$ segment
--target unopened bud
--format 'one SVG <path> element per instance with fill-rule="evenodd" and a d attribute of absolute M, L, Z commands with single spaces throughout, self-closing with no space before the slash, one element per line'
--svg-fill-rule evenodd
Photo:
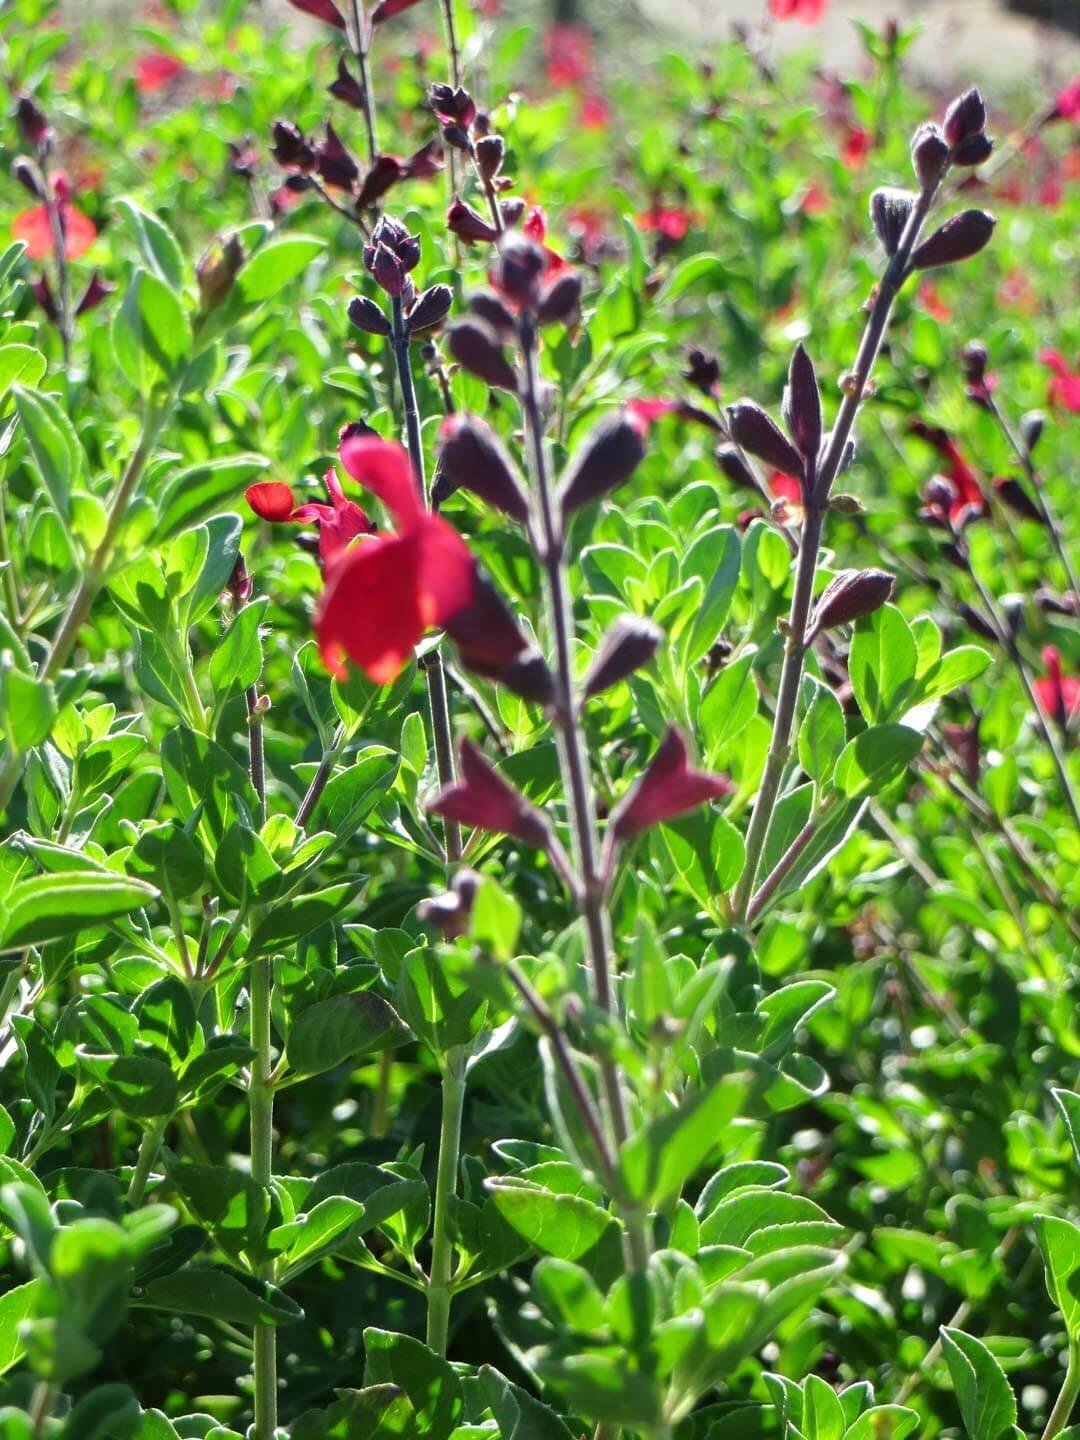
<path fill-rule="evenodd" d="M 527 523 L 529 512 L 527 496 L 517 467 L 496 433 L 484 421 L 461 415 L 452 415 L 444 423 L 441 434 L 439 474 L 439 494 L 432 497 L 440 501 L 460 488 L 468 489 L 492 506 L 522 524 Z"/>
<path fill-rule="evenodd" d="M 474 899 L 481 883 L 481 877 L 472 868 L 464 867 L 454 874 L 448 891 L 421 902 L 417 909 L 417 915 L 421 922 L 430 925 L 439 931 L 444 939 L 451 940 L 467 933 Z"/>
<path fill-rule="evenodd" d="M 788 384 L 785 389 L 782 407 L 786 425 L 803 459 L 810 464 L 816 462 L 821 443 L 822 431 L 822 415 L 819 389 L 813 365 L 803 345 L 799 343 L 796 347 L 790 364 Z M 795 471 L 787 472 L 797 475 L 802 473 L 802 464 Z"/>
<path fill-rule="evenodd" d="M 864 513 L 865 508 L 860 500 L 852 494 L 840 492 L 832 495 L 829 501 L 829 509 L 835 513 L 848 516 Z"/>
<path fill-rule="evenodd" d="M 1016 514 L 1040 524 L 1045 524 L 1044 516 L 1018 479 L 1006 476 L 998 476 L 992 482 L 994 491 L 1005 505 Z"/>
<path fill-rule="evenodd" d="M 736 445 L 722 445 L 715 452 L 715 458 L 722 472 L 730 482 L 738 488 L 757 489 L 757 483 L 753 472 L 741 450 Z"/>
<path fill-rule="evenodd" d="M 365 296 L 355 296 L 348 304 L 347 315 L 351 324 L 366 333 L 382 337 L 389 337 L 391 333 L 390 323 L 382 309 L 375 301 Z"/>
<path fill-rule="evenodd" d="M 207 313 L 220 305 L 228 295 L 245 259 L 243 247 L 238 236 L 232 235 L 222 244 L 215 243 L 202 256 L 196 266 L 196 277 L 199 290 L 202 310 Z"/>
<path fill-rule="evenodd" d="M 586 698 L 592 698 L 625 679 L 650 661 L 663 641 L 664 634 L 660 627 L 646 618 L 628 614 L 618 617 L 604 636 L 585 677 L 583 692 Z"/>
<path fill-rule="evenodd" d="M 911 150 L 913 167 L 921 186 L 925 188 L 936 183 L 940 178 L 950 157 L 950 148 L 940 128 L 930 122 L 918 127 L 913 137 Z"/>
<path fill-rule="evenodd" d="M 870 210 L 873 225 L 887 256 L 891 257 L 896 254 L 916 198 L 912 192 L 895 188 L 881 188 L 871 195 Z"/>
<path fill-rule="evenodd" d="M 988 244 L 996 225 L 996 218 L 987 212 L 972 209 L 953 216 L 916 249 L 912 257 L 912 268 L 922 270 L 963 261 L 977 254 Z"/>
<path fill-rule="evenodd" d="M 580 319 L 581 279 L 577 271 L 564 271 L 542 291 L 537 310 L 537 321 L 542 325 L 564 324 L 571 327 Z"/>
<path fill-rule="evenodd" d="M 997 641 L 999 636 L 995 628 L 981 613 L 965 602 L 961 602 L 957 610 L 961 618 L 970 629 L 981 638 L 991 641 Z"/>
<path fill-rule="evenodd" d="M 801 477 L 804 464 L 799 453 L 760 405 L 750 399 L 743 399 L 728 409 L 729 432 L 736 443 L 750 454 L 785 474 Z"/>
<path fill-rule="evenodd" d="M 437 284 L 430 287 L 420 295 L 408 318 L 410 333 L 415 335 L 432 330 L 441 325 L 453 304 L 453 292 L 449 285 Z"/>
<path fill-rule="evenodd" d="M 517 393 L 517 377 L 495 333 L 488 324 L 476 317 L 465 317 L 454 324 L 449 332 L 448 346 L 453 357 L 462 367 L 489 385 Z"/>
<path fill-rule="evenodd" d="M 1020 420 L 1020 435 L 1026 456 L 1032 456 L 1043 434 L 1047 418 L 1043 412 L 1035 410 L 1026 413 Z"/>
<path fill-rule="evenodd" d="M 500 135 L 489 135 L 479 140 L 475 146 L 475 157 L 478 170 L 486 181 L 492 180 L 499 172 L 503 163 L 505 152 L 505 143 Z"/>
<path fill-rule="evenodd" d="M 506 340 L 511 339 L 515 332 L 515 320 L 513 314 L 502 301 L 491 291 L 480 291 L 472 295 L 468 302 L 469 310 L 484 320 L 501 339 Z"/>
<path fill-rule="evenodd" d="M 981 134 L 984 130 L 987 118 L 985 105 L 978 88 L 972 88 L 954 100 L 947 110 L 944 122 L 944 135 L 949 146 L 955 148 L 970 137 Z"/>
<path fill-rule="evenodd" d="M 851 622 L 874 613 L 890 599 L 896 579 L 887 572 L 876 569 L 848 570 L 841 572 L 831 580 L 819 598 L 811 626 L 815 632 Z"/>
<path fill-rule="evenodd" d="M 543 655 L 535 646 L 529 646 L 505 666 L 496 677 L 499 683 L 521 698 L 539 705 L 549 705 L 554 698 L 555 690 L 554 679 Z"/>
<path fill-rule="evenodd" d="M 538 299 L 541 281 L 546 267 L 546 260 L 541 246 L 528 239 L 517 235 L 503 238 L 500 247 L 499 260 L 492 279 L 500 294 L 514 306 L 531 307 Z"/>
<path fill-rule="evenodd" d="M 953 154 L 953 164 L 963 167 L 976 167 L 985 163 L 993 153 L 994 142 L 985 132 L 967 138 L 957 146 Z"/>
<path fill-rule="evenodd" d="M 487 242 L 492 243 L 498 239 L 498 231 L 474 208 L 455 196 L 447 214 L 446 221 L 448 229 L 459 238 L 469 243 Z"/>
<path fill-rule="evenodd" d="M 39 150 L 47 146 L 51 137 L 51 128 L 45 114 L 32 97 L 23 94 L 16 103 L 15 120 L 20 137 L 25 144 Z"/>
<path fill-rule="evenodd" d="M 697 346 L 690 348 L 687 353 L 687 364 L 682 373 L 685 380 L 692 386 L 708 396 L 716 394 L 720 381 L 720 368 L 717 356 Z"/>
<path fill-rule="evenodd" d="M 644 457 L 646 449 L 641 429 L 624 410 L 604 418 L 589 433 L 574 454 L 563 477 L 560 489 L 560 505 L 564 515 L 603 497 L 626 481 Z"/>
<path fill-rule="evenodd" d="M 13 162 L 11 168 L 12 178 L 38 200 L 44 201 L 46 194 L 44 182 L 37 165 L 27 157 L 19 156 Z"/>

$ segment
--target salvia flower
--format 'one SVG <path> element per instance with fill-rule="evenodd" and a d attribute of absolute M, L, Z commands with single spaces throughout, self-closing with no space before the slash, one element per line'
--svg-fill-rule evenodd
<path fill-rule="evenodd" d="M 627 411 L 618 411 L 600 421 L 588 434 L 575 451 L 561 480 L 559 492 L 560 507 L 564 515 L 602 498 L 628 480 L 646 454 L 643 426 Z"/>
<path fill-rule="evenodd" d="M 1033 688 L 1040 708 L 1046 716 L 1056 721 L 1064 729 L 1080 711 L 1080 678 L 1064 674 L 1060 652 L 1054 646 L 1046 646 L 1042 652 L 1042 659 L 1047 673 L 1033 682 Z"/>
<path fill-rule="evenodd" d="M 1062 119 L 1080 122 L 1080 74 L 1078 74 L 1057 95 L 1052 111 L 1048 117 L 1048 121 Z"/>
<path fill-rule="evenodd" d="M 174 54 L 161 50 L 155 50 L 141 56 L 136 62 L 135 75 L 135 85 L 138 92 L 143 95 L 155 94 L 168 88 L 185 70 L 185 66 Z"/>
<path fill-rule="evenodd" d="M 259 482 L 247 488 L 245 498 L 255 514 L 266 521 L 317 525 L 319 533 L 319 555 L 324 568 L 332 566 L 358 536 L 370 534 L 374 528 L 362 508 L 345 496 L 335 469 L 329 469 L 324 478 L 331 503 L 306 502 L 297 505 L 292 489 L 282 482 Z"/>
<path fill-rule="evenodd" d="M 370 19 L 373 25 L 380 24 L 411 8 L 419 2 L 419 0 L 380 0 L 371 13 Z"/>
<path fill-rule="evenodd" d="M 727 777 L 694 769 L 690 766 L 685 742 L 678 729 L 670 728 L 644 774 L 637 780 L 612 812 L 610 826 L 615 839 L 624 841 L 650 827 L 673 819 L 711 800 L 730 794 L 736 788 Z"/>
<path fill-rule="evenodd" d="M 842 570 L 827 584 L 817 603 L 810 629 L 815 635 L 821 631 L 852 622 L 875 612 L 891 598 L 896 577 L 880 569 Z"/>
<path fill-rule="evenodd" d="M 97 229 L 92 220 L 70 202 L 71 188 L 63 173 L 57 173 L 52 181 L 64 237 L 66 255 L 69 260 L 77 259 L 89 249 L 97 235 Z M 47 207 L 43 204 L 20 212 L 14 217 L 11 227 L 12 238 L 26 242 L 28 256 L 32 259 L 43 259 L 52 255 L 54 250 L 53 232 Z"/>
<path fill-rule="evenodd" d="M 1064 409 L 1073 414 L 1080 414 L 1080 369 L 1074 369 L 1061 352 L 1051 349 L 1045 349 L 1039 353 L 1039 359 L 1052 373 L 1049 389 L 1048 398 L 1051 406 Z"/>
<path fill-rule="evenodd" d="M 446 631 L 454 643 L 461 663 L 468 670 L 499 683 L 522 698 L 544 706 L 551 702 L 555 691 L 554 680 L 543 656 L 524 634 L 491 581 L 480 572 L 474 576 L 474 589 L 472 602 L 455 613 L 446 623 Z"/>
<path fill-rule="evenodd" d="M 824 18 L 827 0 L 770 0 L 770 11 L 774 18 L 781 20 L 794 19 L 804 24 L 810 25 L 818 23 Z"/>
<path fill-rule="evenodd" d="M 429 808 L 431 813 L 466 826 L 513 837 L 534 848 L 548 850 L 553 834 L 547 818 L 494 769 L 473 741 L 463 739 L 459 748 L 461 780 L 443 789 Z"/>
<path fill-rule="evenodd" d="M 331 565 L 315 619 L 316 633 L 325 664 L 336 676 L 344 673 L 344 657 L 350 658 L 375 683 L 389 683 L 395 679 L 428 627 L 444 625 L 473 601 L 475 564 L 463 540 L 445 520 L 427 512 L 406 452 L 398 445 L 365 435 L 344 439 L 339 452 L 344 470 L 386 504 L 398 526 L 396 531 L 361 540 Z"/>
<path fill-rule="evenodd" d="M 45 150 L 51 141 L 52 131 L 46 115 L 33 98 L 27 95 L 21 95 L 16 103 L 15 116 L 16 126 L 23 143 L 37 150 Z"/>
<path fill-rule="evenodd" d="M 985 496 L 974 472 L 961 453 L 955 441 L 943 428 L 916 421 L 911 425 L 911 432 L 923 440 L 948 462 L 945 476 L 936 476 L 924 493 L 925 506 L 931 513 L 925 517 L 937 521 L 946 495 L 939 484 L 931 493 L 934 482 L 943 480 L 950 490 L 947 518 L 957 529 L 986 511 Z"/>

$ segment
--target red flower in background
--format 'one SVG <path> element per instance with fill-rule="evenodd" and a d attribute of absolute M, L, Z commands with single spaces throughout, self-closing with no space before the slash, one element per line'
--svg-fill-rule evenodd
<path fill-rule="evenodd" d="M 1039 353 L 1039 360 L 1053 372 L 1049 388 L 1049 403 L 1054 406 L 1063 408 L 1074 414 L 1080 414 L 1080 370 L 1073 370 L 1062 353 L 1055 350 L 1045 349 Z"/>
<path fill-rule="evenodd" d="M 955 441 L 944 429 L 918 421 L 911 426 L 912 432 L 932 447 L 947 463 L 944 477 L 951 487 L 953 493 L 949 507 L 949 520 L 956 526 L 985 512 L 986 504 L 982 489 L 974 472 L 962 455 Z"/>
<path fill-rule="evenodd" d="M 736 788 L 727 777 L 694 769 L 689 765 L 685 741 L 678 730 L 670 728 L 644 774 L 634 784 L 612 812 L 611 825 L 615 839 L 625 840 L 654 825 L 668 821 L 709 801 L 731 793 Z"/>
<path fill-rule="evenodd" d="M 824 18 L 827 0 L 771 0 L 771 14 L 778 20 L 795 19 L 805 24 L 816 24 Z"/>
<path fill-rule="evenodd" d="M 1033 681 L 1033 688 L 1040 708 L 1046 716 L 1055 720 L 1063 727 L 1067 725 L 1073 716 L 1080 712 L 1080 678 L 1063 674 L 1060 652 L 1054 646 L 1047 646 L 1042 652 L 1042 659 L 1048 674 Z"/>
<path fill-rule="evenodd" d="M 1049 119 L 1065 119 L 1080 122 L 1080 74 L 1077 74 L 1059 94 Z"/>
<path fill-rule="evenodd" d="M 587 26 L 578 24 L 554 24 L 546 31 L 543 42 L 548 84 L 553 89 L 568 88 L 582 84 L 589 79 L 593 67 L 591 34 Z"/>
<path fill-rule="evenodd" d="M 157 50 L 143 55 L 137 60 L 135 70 L 135 85 L 140 94 L 147 95 L 159 92 L 167 88 L 185 69 L 181 61 L 167 51 Z"/>
<path fill-rule="evenodd" d="M 866 129 L 857 125 L 852 125 L 847 129 L 841 154 L 842 161 L 847 169 L 856 170 L 862 168 L 872 147 L 872 137 Z"/>
<path fill-rule="evenodd" d="M 53 177 L 53 188 L 58 204 L 61 223 L 64 233 L 67 258 L 73 260 L 78 258 L 90 248 L 98 233 L 93 221 L 70 203 L 70 184 L 61 172 Z M 30 259 L 42 259 L 53 255 L 53 236 L 48 210 L 44 204 L 19 212 L 12 221 L 11 232 L 14 239 L 27 243 L 27 253 Z"/>
<path fill-rule="evenodd" d="M 344 657 L 350 658 L 375 683 L 390 683 L 397 676 L 428 627 L 443 625 L 473 600 L 474 563 L 463 540 L 446 521 L 426 511 L 405 452 L 399 445 L 366 436 L 344 440 L 340 450 L 341 463 L 351 476 L 381 499 L 396 519 L 398 530 L 363 540 L 347 549 L 330 568 L 326 586 L 315 616 L 315 630 L 325 665 L 334 675 L 344 675 Z"/>
<path fill-rule="evenodd" d="M 932 317 L 940 323 L 944 323 L 952 319 L 952 308 L 943 301 L 937 288 L 930 280 L 924 280 L 918 290 L 918 300 Z"/>
<path fill-rule="evenodd" d="M 656 233 L 668 242 L 676 243 L 684 239 L 695 219 L 691 213 L 681 206 L 665 206 L 655 202 L 650 209 L 637 217 L 637 226 L 643 231 Z"/>
<path fill-rule="evenodd" d="M 582 128 L 586 130 L 607 130 L 610 120 L 610 110 L 607 102 L 603 95 L 595 91 L 590 91 L 584 95 L 580 105 L 578 119 Z"/>
<path fill-rule="evenodd" d="M 331 500 L 330 504 L 310 502 L 297 506 L 291 487 L 281 482 L 261 482 L 248 487 L 245 493 L 248 503 L 257 516 L 268 521 L 302 524 L 315 523 L 319 531 L 319 555 L 324 568 L 333 564 L 357 536 L 371 533 L 374 528 L 360 506 L 346 498 L 336 472 L 330 468 L 324 478 Z"/>

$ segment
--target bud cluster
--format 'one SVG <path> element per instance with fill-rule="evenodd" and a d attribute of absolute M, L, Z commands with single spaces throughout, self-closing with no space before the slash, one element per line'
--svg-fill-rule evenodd
<path fill-rule="evenodd" d="M 409 178 L 427 178 L 438 173 L 442 164 L 438 141 L 430 141 L 405 160 L 393 155 L 377 155 L 366 173 L 362 176 L 359 164 L 341 140 L 331 123 L 327 121 L 324 139 L 309 138 L 291 121 L 279 119 L 272 126 L 272 154 L 277 163 L 289 173 L 286 183 L 293 190 L 303 190 L 321 183 L 333 189 L 345 192 L 356 215 L 376 205 L 395 183 Z"/>
<path fill-rule="evenodd" d="M 410 273 L 420 261 L 421 251 L 419 236 L 410 234 L 404 226 L 389 216 L 382 216 L 375 226 L 363 251 L 363 262 L 381 290 L 393 300 L 400 303 L 405 325 L 405 338 L 409 339 L 435 330 L 447 316 L 453 302 L 453 292 L 448 285 L 438 284 L 418 293 Z M 360 330 L 385 338 L 393 336 L 393 326 L 381 307 L 367 296 L 356 296 L 349 303 L 347 312 L 350 322 Z"/>

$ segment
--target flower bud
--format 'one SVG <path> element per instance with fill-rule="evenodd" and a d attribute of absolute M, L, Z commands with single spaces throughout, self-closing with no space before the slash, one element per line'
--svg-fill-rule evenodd
<path fill-rule="evenodd" d="M 245 259 L 243 247 L 239 237 L 233 234 L 222 244 L 215 243 L 202 256 L 196 266 L 196 276 L 203 312 L 208 312 L 221 304 L 228 295 Z"/>
<path fill-rule="evenodd" d="M 437 929 L 445 940 L 453 940 L 467 933 L 474 901 L 481 883 L 481 876 L 468 866 L 455 871 L 448 891 L 423 901 L 417 906 L 417 915 L 421 922 L 432 926 Z"/>
<path fill-rule="evenodd" d="M 290 168 L 295 168 L 306 171 L 314 168 L 316 161 L 315 152 L 298 127 L 290 121 L 278 120 L 273 123 L 272 130 L 273 143 L 271 152 L 278 164 Z"/>
<path fill-rule="evenodd" d="M 512 306 L 531 308 L 538 299 L 541 281 L 547 264 L 544 252 L 538 244 L 521 236 L 504 236 L 500 246 L 499 258 L 492 279 L 497 290 Z"/>
<path fill-rule="evenodd" d="M 651 660 L 664 639 L 664 633 L 658 625 L 643 617 L 627 614 L 618 617 L 605 634 L 590 665 L 584 681 L 583 692 L 585 698 L 590 699 L 624 680 Z"/>
<path fill-rule="evenodd" d="M 11 168 L 12 178 L 38 200 L 45 201 L 46 193 L 44 182 L 37 165 L 27 157 L 19 156 L 13 162 Z"/>
<path fill-rule="evenodd" d="M 829 582 L 817 602 L 811 628 L 815 632 L 851 622 L 873 613 L 888 601 L 892 594 L 895 582 L 894 576 L 879 569 L 842 571 Z"/>
<path fill-rule="evenodd" d="M 505 154 L 505 143 L 500 135 L 489 135 L 479 140 L 475 146 L 475 157 L 478 170 L 485 181 L 491 181 L 499 172 L 502 166 Z"/>
<path fill-rule="evenodd" d="M 974 256 L 988 244 L 996 224 L 996 219 L 987 212 L 971 209 L 952 217 L 916 249 L 912 257 L 912 269 L 922 270 L 959 262 Z"/>
<path fill-rule="evenodd" d="M 242 553 L 238 552 L 226 589 L 238 609 L 249 601 L 253 592 L 253 580 L 246 568 Z"/>
<path fill-rule="evenodd" d="M 498 675 L 498 682 L 526 701 L 545 706 L 552 702 L 556 693 L 554 679 L 544 657 L 536 647 L 531 645 L 510 662 Z"/>
<path fill-rule="evenodd" d="M 574 326 L 580 318 L 580 306 L 582 285 L 580 275 L 575 271 L 563 271 L 541 292 L 537 312 L 537 320 L 541 326 L 559 324 Z"/>
<path fill-rule="evenodd" d="M 729 432 L 736 443 L 745 451 L 785 474 L 796 476 L 802 476 L 803 463 L 799 453 L 764 410 L 752 400 L 743 399 L 727 409 Z"/>
<path fill-rule="evenodd" d="M 958 607 L 958 615 L 970 629 L 981 638 L 995 642 L 1000 638 L 996 630 L 981 613 L 965 602 L 962 602 Z"/>
<path fill-rule="evenodd" d="M 390 323 L 382 309 L 376 302 L 368 297 L 360 295 L 350 300 L 347 309 L 347 316 L 351 324 L 360 330 L 370 334 L 385 338 L 391 335 Z"/>
<path fill-rule="evenodd" d="M 500 213 L 505 229 L 513 229 L 520 225 L 525 215 L 526 205 L 523 197 L 515 196 L 500 201 L 499 206 Z"/>
<path fill-rule="evenodd" d="M 993 488 L 1000 499 L 1010 510 L 1024 518 L 1032 520 L 1040 524 L 1045 524 L 1043 515 L 1018 479 L 1007 476 L 994 477 L 992 482 Z"/>
<path fill-rule="evenodd" d="M 954 148 L 972 136 L 980 135 L 984 130 L 987 118 L 985 105 L 978 88 L 972 88 L 954 100 L 947 110 L 944 122 L 944 136 L 950 147 Z"/>
<path fill-rule="evenodd" d="M 950 157 L 950 148 L 938 126 L 926 122 L 918 128 L 913 137 L 911 150 L 913 167 L 920 184 L 924 188 L 934 184 L 939 180 Z"/>
<path fill-rule="evenodd" d="M 753 472 L 740 449 L 734 445 L 722 445 L 715 452 L 715 458 L 722 472 L 730 482 L 738 488 L 757 489 L 757 483 Z"/>
<path fill-rule="evenodd" d="M 491 386 L 517 393 L 517 377 L 494 331 L 481 318 L 465 317 L 454 324 L 449 332 L 448 346 L 453 357 L 462 367 Z"/>
<path fill-rule="evenodd" d="M 953 154 L 953 163 L 958 166 L 967 167 L 976 167 L 985 163 L 993 153 L 994 143 L 988 135 L 981 133 L 969 137 L 958 145 Z"/>
<path fill-rule="evenodd" d="M 786 425 L 800 453 L 808 464 L 815 463 L 821 446 L 822 430 L 822 415 L 819 389 L 813 365 L 803 345 L 798 343 L 790 363 L 788 384 L 785 389 L 782 406 Z M 793 474 L 799 474 L 803 470 L 801 465 Z"/>
<path fill-rule="evenodd" d="M 692 386 L 711 397 L 717 393 L 720 381 L 720 367 L 716 355 L 695 346 L 688 349 L 686 366 L 682 373 L 685 380 Z"/>
<path fill-rule="evenodd" d="M 484 830 L 512 836 L 537 849 L 546 850 L 552 840 L 548 819 L 494 769 L 474 743 L 466 739 L 460 745 L 461 780 L 443 789 L 429 808 L 436 815 Z"/>
<path fill-rule="evenodd" d="M 576 450 L 562 478 L 559 496 L 562 513 L 566 515 L 583 506 L 602 498 L 627 480 L 644 457 L 646 449 L 641 429 L 624 410 L 603 418 L 589 433 Z"/>
<path fill-rule="evenodd" d="M 377 284 L 391 298 L 401 297 L 405 279 L 404 271 L 396 255 L 385 244 L 378 244 L 375 248 L 370 265 L 371 272 Z"/>
<path fill-rule="evenodd" d="M 318 173 L 325 183 L 335 188 L 350 190 L 359 177 L 359 168 L 355 160 L 344 145 L 332 126 L 328 121 L 326 128 L 326 137 L 314 147 Z"/>
<path fill-rule="evenodd" d="M 506 666 L 529 647 L 529 643 L 490 578 L 478 571 L 474 577 L 473 595 L 470 604 L 457 611 L 446 624 L 445 629 L 457 648 L 460 660 L 466 669 L 489 678 L 497 678 Z"/>
<path fill-rule="evenodd" d="M 476 243 L 480 242 L 493 243 L 498 239 L 498 232 L 484 218 L 478 211 L 455 196 L 447 214 L 446 221 L 449 231 L 468 243 Z"/>
<path fill-rule="evenodd" d="M 870 211 L 874 228 L 887 256 L 892 257 L 897 251 L 916 198 L 912 192 L 895 188 L 883 188 L 875 191 L 871 196 Z"/>
<path fill-rule="evenodd" d="M 474 122 L 477 112 L 475 103 L 469 94 L 460 86 L 456 88 L 444 83 L 431 84 L 429 91 L 429 102 L 442 123 L 455 123 L 467 130 Z"/>
<path fill-rule="evenodd" d="M 1019 424 L 1021 441 L 1026 455 L 1030 457 L 1034 452 L 1045 429 L 1046 417 L 1044 413 L 1036 410 L 1028 412 L 1022 417 Z"/>
<path fill-rule="evenodd" d="M 20 137 L 25 144 L 39 150 L 47 146 L 51 138 L 52 131 L 45 114 L 32 97 L 23 94 L 17 101 L 15 112 L 15 122 Z"/>
<path fill-rule="evenodd" d="M 432 330 L 440 325 L 453 305 L 453 292 L 449 285 L 437 284 L 430 287 L 420 295 L 408 318 L 410 333 L 416 335 Z"/>
<path fill-rule="evenodd" d="M 489 291 L 480 291 L 472 295 L 468 302 L 468 308 L 488 324 L 501 340 L 509 340 L 515 334 L 515 320 L 513 314 L 498 296 Z"/>
<path fill-rule="evenodd" d="M 330 94 L 356 110 L 362 111 L 364 107 L 364 90 L 358 79 L 349 70 L 345 57 L 341 54 L 338 61 L 337 78 L 327 87 Z"/>
<path fill-rule="evenodd" d="M 459 488 L 469 489 L 490 505 L 522 524 L 528 523 L 529 505 L 520 473 L 502 442 L 492 429 L 482 421 L 468 416 L 452 415 L 443 423 L 439 456 L 439 494 L 432 497 L 440 502 Z"/>

